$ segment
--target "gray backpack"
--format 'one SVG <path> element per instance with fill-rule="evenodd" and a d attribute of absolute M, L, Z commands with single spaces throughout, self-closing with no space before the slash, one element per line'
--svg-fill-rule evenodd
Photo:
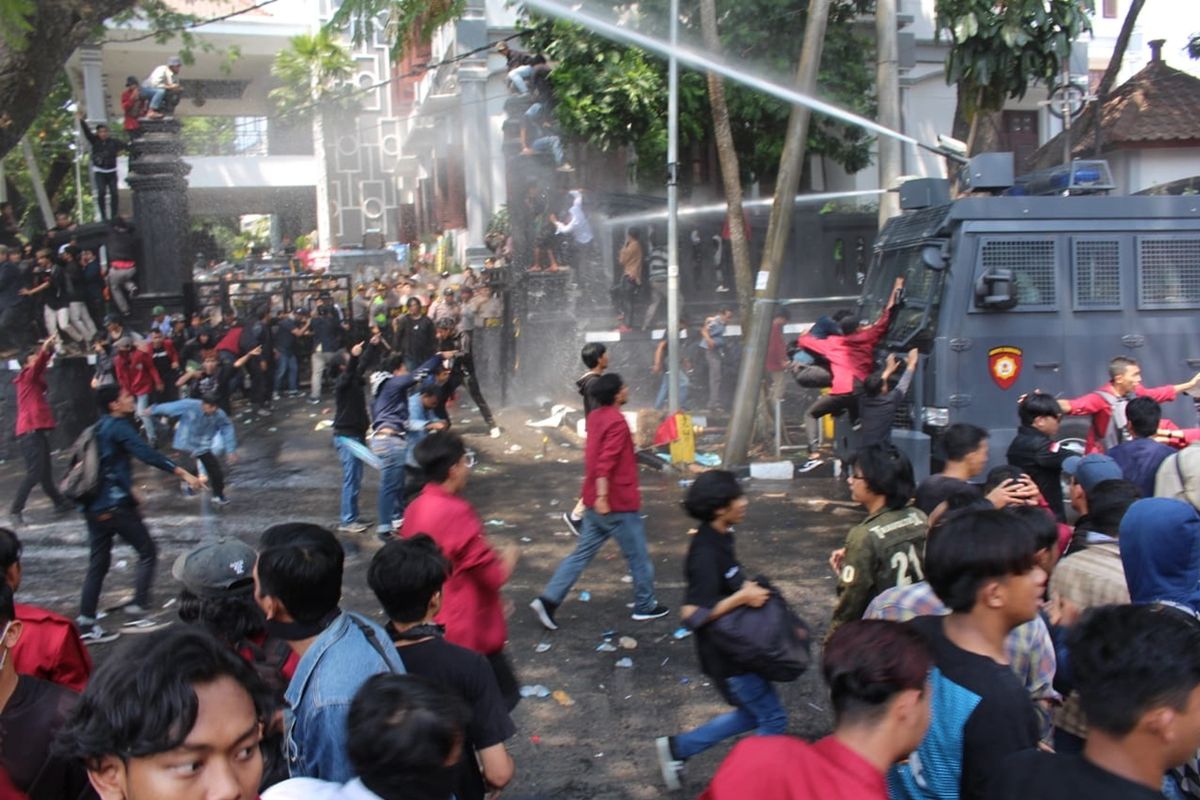
<path fill-rule="evenodd" d="M 1126 408 L 1128 399 L 1103 390 L 1098 390 L 1097 392 L 1110 406 L 1110 418 L 1105 431 L 1095 430 L 1097 437 L 1106 452 L 1121 443 L 1129 440 L 1127 425 Z"/>

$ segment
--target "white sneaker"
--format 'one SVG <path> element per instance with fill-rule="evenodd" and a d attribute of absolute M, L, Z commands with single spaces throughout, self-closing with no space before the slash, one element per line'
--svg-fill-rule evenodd
<path fill-rule="evenodd" d="M 496 439 L 500 437 L 501 431 L 499 427 L 491 427 L 489 434 L 491 438 Z"/>
<path fill-rule="evenodd" d="M 81 630 L 80 639 L 85 645 L 101 644 L 116 640 L 121 635 L 117 632 L 106 632 L 102 627 L 94 623 L 93 624 Z"/>
<path fill-rule="evenodd" d="M 338 532 L 358 534 L 362 533 L 368 530 L 370 526 L 365 523 L 357 521 L 341 524 L 337 527 Z"/>
<path fill-rule="evenodd" d="M 675 758 L 671 751 L 669 737 L 657 737 L 655 743 L 658 761 L 662 777 L 667 788 L 671 791 L 678 791 L 683 787 L 680 778 L 680 772 L 684 766 L 684 762 Z"/>

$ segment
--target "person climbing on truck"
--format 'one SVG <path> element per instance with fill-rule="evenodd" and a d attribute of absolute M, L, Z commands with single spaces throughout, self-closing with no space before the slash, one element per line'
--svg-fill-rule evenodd
<path fill-rule="evenodd" d="M 904 283 L 903 276 L 896 278 L 887 303 L 878 320 L 866 325 L 855 325 L 852 318 L 842 319 L 843 331 L 850 330 L 844 335 L 820 339 L 808 333 L 796 340 L 798 346 L 828 361 L 832 375 L 832 386 L 829 394 L 820 396 L 807 410 L 807 416 L 818 419 L 828 414 L 838 415 L 844 411 L 849 413 L 852 424 L 858 423 L 858 398 L 862 390 L 862 383 L 875 369 L 875 350 L 887 331 Z M 810 459 L 815 455 L 814 441 L 810 441 Z"/>
<path fill-rule="evenodd" d="M 1143 386 L 1141 368 L 1135 359 L 1125 356 L 1117 356 L 1110 360 L 1108 370 L 1111 381 L 1091 392 L 1070 400 L 1061 399 L 1057 402 L 1064 414 L 1079 416 L 1092 415 L 1092 423 L 1088 429 L 1086 453 L 1103 452 L 1129 439 L 1125 409 L 1129 400 L 1135 397 L 1148 397 L 1161 404 L 1175 400 L 1179 394 L 1186 393 L 1200 385 L 1200 372 L 1184 383 L 1147 388 Z"/>

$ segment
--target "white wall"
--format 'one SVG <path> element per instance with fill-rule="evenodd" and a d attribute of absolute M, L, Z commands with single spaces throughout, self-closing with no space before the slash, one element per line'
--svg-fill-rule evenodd
<path fill-rule="evenodd" d="M 1200 3 L 1195 0 L 1148 0 L 1139 16 L 1118 77 L 1118 85 L 1143 68 L 1150 59 L 1149 40 L 1166 39 L 1162 57 L 1170 66 L 1200 77 L 1200 61 L 1189 60 L 1184 49 L 1189 36 L 1200 31 Z M 1093 17 L 1093 36 L 1088 47 L 1089 69 L 1105 69 L 1129 6 L 1129 0 L 1119 0 L 1116 18 L 1104 18 L 1102 14 L 1102 1 L 1096 0 L 1097 9 Z"/>
<path fill-rule="evenodd" d="M 1200 175 L 1200 147 L 1185 148 L 1162 148 L 1139 150 L 1120 150 L 1107 155 L 1119 194 L 1132 194 L 1142 190 L 1178 179 Z"/>

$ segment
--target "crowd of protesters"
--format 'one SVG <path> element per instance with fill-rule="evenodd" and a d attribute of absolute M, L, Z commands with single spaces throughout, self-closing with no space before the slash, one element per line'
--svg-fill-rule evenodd
<path fill-rule="evenodd" d="M 156 312 L 143 333 L 111 314 L 95 343 L 98 486 L 75 504 L 88 526 L 89 562 L 76 622 L 14 601 L 22 583 L 19 533 L 0 528 L 0 793 L 7 797 L 481 798 L 506 788 L 520 771 L 508 750 L 521 683 L 508 654 L 504 591 L 518 565 L 516 549 L 492 542 L 466 494 L 474 457 L 452 426 L 445 402 L 462 386 L 490 418 L 474 377 L 467 309 L 455 290 L 399 296 L 377 320 L 373 297 L 342 308 L 322 289 L 294 311 L 280 315 L 265 297 L 246 314 L 184 320 Z M 1199 381 L 1145 389 L 1136 362 L 1120 357 L 1109 365 L 1109 384 L 1071 401 L 1032 391 L 1013 409 L 1020 426 L 1002 465 L 989 470 L 989 433 L 973 425 L 953 425 L 943 434 L 944 469 L 918 484 L 907 458 L 885 439 L 863 442 L 847 462 L 849 495 L 865 512 L 828 560 L 836 580 L 829 625 L 793 628 L 815 651 L 832 700 L 834 731 L 813 744 L 786 735 L 790 716 L 771 663 L 747 661 L 729 642 L 728 628 L 775 604 L 781 591 L 740 563 L 734 541 L 750 501 L 732 472 L 702 472 L 685 492 L 684 509 L 697 525 L 686 555 L 679 619 L 695 640 L 697 661 L 731 709 L 694 729 L 662 735 L 645 749 L 669 790 L 681 790 L 690 759 L 745 732 L 703 792 L 706 798 L 1037 798 L 1081 788 L 1096 798 L 1200 797 L 1200 445 L 1200 430 L 1179 430 L 1160 407 Z M 379 470 L 378 548 L 366 574 L 383 618 L 342 609 L 345 553 L 334 531 L 311 523 L 275 524 L 252 545 L 230 538 L 207 540 L 175 561 L 178 622 L 108 656 L 94 674 L 87 646 L 110 640 L 97 611 L 115 537 L 137 550 L 134 600 L 122 609 L 130 628 L 159 626 L 148 613 L 158 553 L 132 488 L 132 458 L 171 474 L 219 505 L 229 501 L 223 463 L 237 454 L 234 402 L 268 415 L 276 391 L 291 391 L 302 342 L 312 341 L 310 399 L 334 398 L 333 443 L 342 464 L 338 533 L 370 531 L 357 503 L 365 464 Z M 608 368 L 604 346 L 583 349 L 587 440 L 581 498 L 567 519 L 579 538 L 531 605 L 537 621 L 552 632 L 573 585 L 609 537 L 617 541 L 630 567 L 633 620 L 650 624 L 667 616 L 647 550 L 636 454 L 622 411 L 630 386 Z M 60 340 L 51 334 L 24 357 L 18 377 L 19 429 L 28 469 L 12 510 L 17 524 L 29 493 L 39 483 L 59 512 L 72 508 L 50 475 L 46 373 Z M 829 402 L 871 430 L 875 405 L 886 408 L 900 358 L 859 363 L 875 332 L 855 323 L 801 348 L 826 354 L 833 377 L 843 367 L 868 373 Z M 1063 414 L 1092 415 L 1086 454 L 1073 454 L 1055 441 Z M 909 353 L 904 372 L 911 376 L 920 361 Z"/>

